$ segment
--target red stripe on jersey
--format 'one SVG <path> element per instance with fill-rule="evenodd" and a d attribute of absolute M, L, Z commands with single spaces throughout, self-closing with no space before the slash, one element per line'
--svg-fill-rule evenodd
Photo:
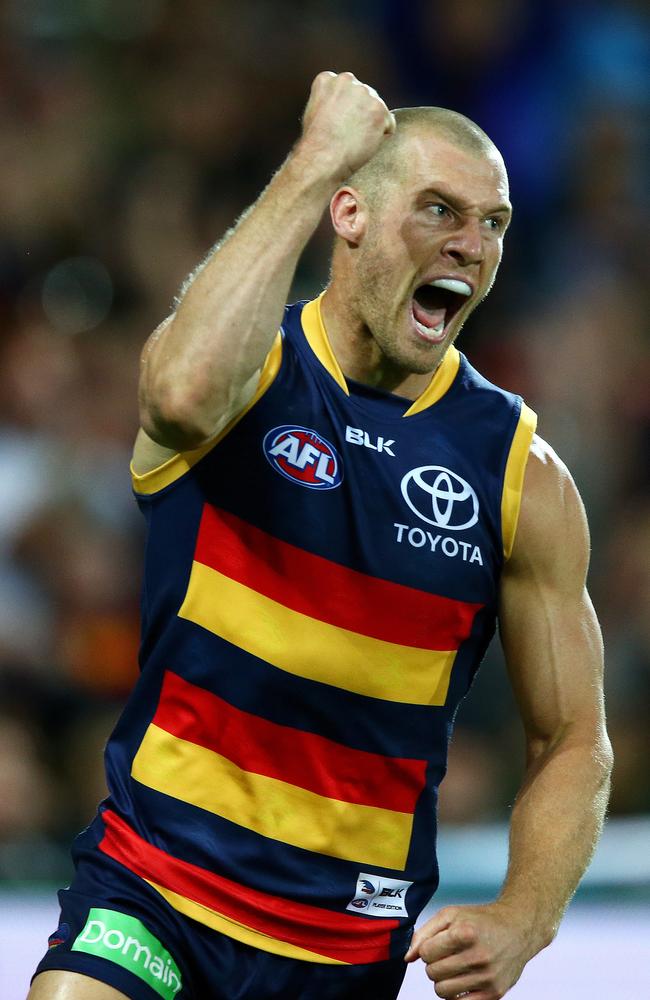
<path fill-rule="evenodd" d="M 212 693 L 189 682 L 168 670 L 165 674 L 160 700 L 153 723 L 175 736 L 214 751 L 230 760 L 243 770 L 278 779 L 330 798 L 412 814 L 417 800 L 425 784 L 426 760 L 394 758 L 347 747 L 324 737 L 288 726 L 275 723 L 236 708 Z"/>
<path fill-rule="evenodd" d="M 204 507 L 195 553 L 195 560 L 295 611 L 343 629 L 397 644 L 433 650 L 454 651 L 469 636 L 476 613 L 484 605 L 458 601 L 364 574 L 282 541 L 233 515 L 206 503 Z"/>
<path fill-rule="evenodd" d="M 387 918 L 379 920 L 335 912 L 282 898 L 247 887 L 172 856 L 144 840 L 122 819 L 110 810 L 104 810 L 102 816 L 106 832 L 98 847 L 140 877 L 153 881 L 177 894 L 208 907 L 220 914 L 268 936 L 344 962 L 364 963 L 384 960 L 389 957 L 390 935 L 399 925 L 399 920 Z"/>

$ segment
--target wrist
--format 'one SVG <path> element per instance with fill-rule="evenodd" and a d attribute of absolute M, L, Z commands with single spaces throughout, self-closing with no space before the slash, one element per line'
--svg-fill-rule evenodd
<path fill-rule="evenodd" d="M 311 188 L 327 190 L 329 198 L 351 173 L 346 163 L 342 163 L 335 142 L 328 146 L 317 142 L 310 138 L 303 136 L 298 141 L 291 152 L 286 165 Z"/>
<path fill-rule="evenodd" d="M 505 920 L 513 926 L 514 930 L 520 934 L 525 941 L 527 950 L 531 958 L 546 947 L 551 944 L 557 932 L 560 921 L 561 915 L 554 919 L 542 910 L 542 906 L 536 906 L 534 899 L 529 892 L 524 898 L 517 897 L 505 889 L 492 905 L 500 912 Z"/>

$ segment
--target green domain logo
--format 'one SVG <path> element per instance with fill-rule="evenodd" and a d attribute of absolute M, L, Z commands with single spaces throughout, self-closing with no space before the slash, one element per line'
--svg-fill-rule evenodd
<path fill-rule="evenodd" d="M 89 912 L 86 924 L 72 946 L 72 950 L 83 952 L 101 957 L 116 963 L 139 977 L 150 986 L 165 1000 L 172 1000 L 182 988 L 182 977 L 178 967 L 171 956 L 156 937 L 148 931 L 138 919 L 117 911 L 93 907 Z"/>

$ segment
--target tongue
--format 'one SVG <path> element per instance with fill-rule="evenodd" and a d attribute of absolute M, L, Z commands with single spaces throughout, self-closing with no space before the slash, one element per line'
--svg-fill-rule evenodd
<path fill-rule="evenodd" d="M 444 324 L 446 314 L 446 310 L 444 307 L 431 310 L 426 309 L 413 298 L 412 303 L 413 314 L 416 320 L 424 326 L 431 329 L 437 328 L 441 323 Z"/>

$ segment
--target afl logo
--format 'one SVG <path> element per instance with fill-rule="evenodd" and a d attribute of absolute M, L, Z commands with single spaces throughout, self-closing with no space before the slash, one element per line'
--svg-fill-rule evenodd
<path fill-rule="evenodd" d="M 369 906 L 369 900 L 361 898 L 357 898 L 352 900 L 350 905 L 351 905 L 358 909 L 365 908 Z"/>
<path fill-rule="evenodd" d="M 447 530 L 458 531 L 472 527 L 478 520 L 479 503 L 475 492 L 467 482 L 455 473 L 445 467 L 433 466 L 424 466 L 412 470 L 403 477 L 401 484 L 401 492 L 409 508 L 420 518 L 428 523 Z"/>
<path fill-rule="evenodd" d="M 341 461 L 336 449 L 326 440 L 314 431 L 304 427 L 289 425 L 282 425 L 271 430 L 264 436 L 263 447 L 265 456 L 274 469 L 286 478 L 308 488 L 318 490 L 327 490 L 336 488 L 342 481 L 343 477 Z"/>

